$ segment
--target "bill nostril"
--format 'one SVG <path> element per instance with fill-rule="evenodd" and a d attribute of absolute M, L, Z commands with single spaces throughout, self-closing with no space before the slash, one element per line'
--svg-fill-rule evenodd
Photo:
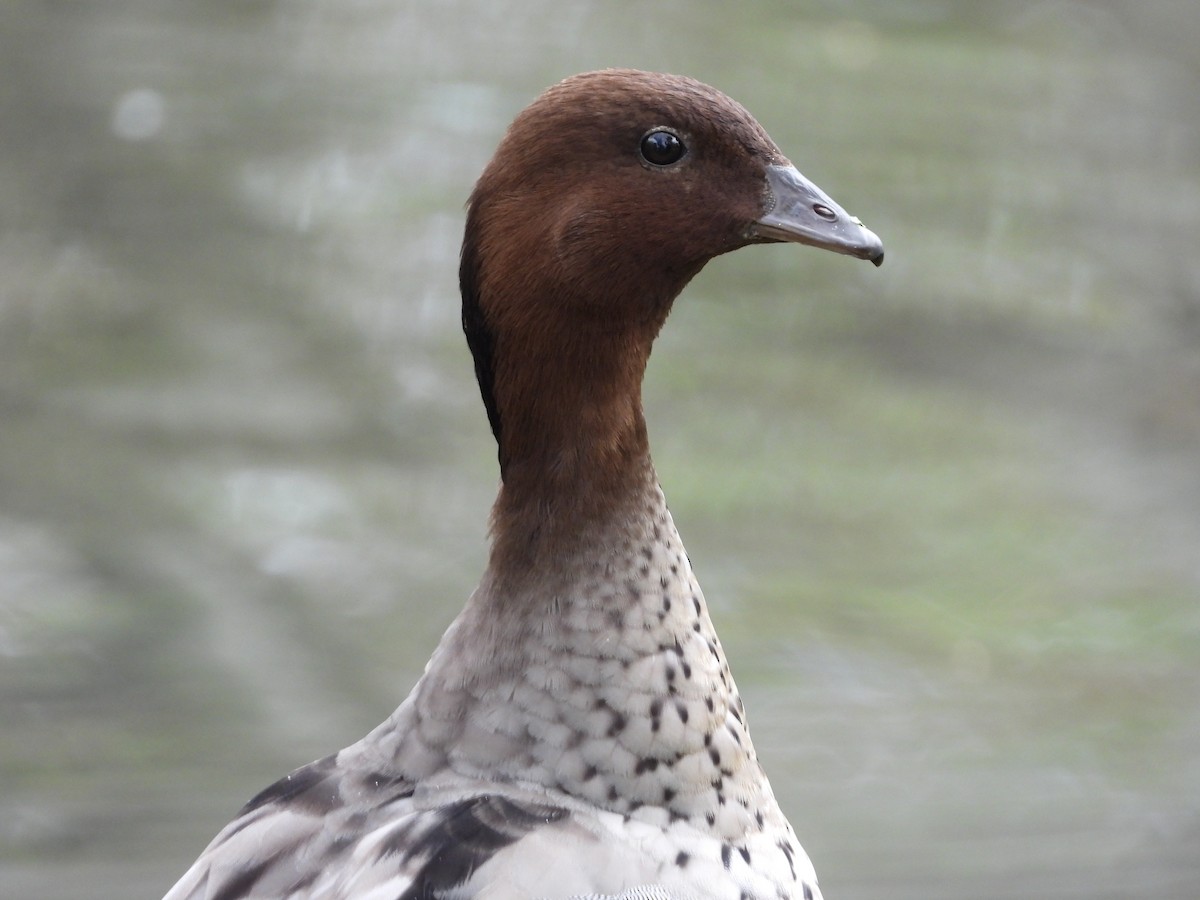
<path fill-rule="evenodd" d="M 814 213 L 824 220 L 831 222 L 836 221 L 837 215 L 832 209 L 822 204 L 814 204 L 812 208 Z"/>

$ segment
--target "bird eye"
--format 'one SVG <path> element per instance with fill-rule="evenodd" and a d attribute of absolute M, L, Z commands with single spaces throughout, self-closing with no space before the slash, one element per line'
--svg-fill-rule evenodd
<path fill-rule="evenodd" d="M 640 150 L 642 158 L 651 165 L 665 167 L 679 161 L 686 154 L 686 148 L 678 136 L 671 132 L 662 129 L 649 132 L 641 139 Z"/>

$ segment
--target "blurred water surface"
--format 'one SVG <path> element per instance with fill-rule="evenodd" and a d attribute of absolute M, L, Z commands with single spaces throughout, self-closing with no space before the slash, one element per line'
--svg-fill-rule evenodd
<path fill-rule="evenodd" d="M 399 703 L 483 568 L 486 514 L 496 483 L 494 452 L 458 325 L 456 266 L 464 199 L 510 118 L 545 85 L 573 72 L 617 64 L 694 74 L 744 101 L 805 172 L 885 238 L 889 262 L 881 269 L 792 247 L 755 247 L 715 262 L 685 293 L 656 350 L 645 395 L 658 468 L 746 699 L 760 754 L 831 898 L 1195 897 L 1200 879 L 1200 72 L 1200 12 L 1192 2 L 599 3 L 496 2 L 56 3 L 10 0 L 0 13 L 0 896 L 57 898 L 159 896 L 249 795 L 287 770 L 357 739 Z"/>

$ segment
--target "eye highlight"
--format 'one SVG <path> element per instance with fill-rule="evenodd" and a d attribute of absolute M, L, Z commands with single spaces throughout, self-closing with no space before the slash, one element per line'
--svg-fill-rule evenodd
<path fill-rule="evenodd" d="M 643 159 L 652 166 L 663 167 L 671 165 L 679 161 L 686 153 L 686 147 L 677 135 L 665 129 L 656 129 L 643 136 L 640 145 L 640 152 Z"/>

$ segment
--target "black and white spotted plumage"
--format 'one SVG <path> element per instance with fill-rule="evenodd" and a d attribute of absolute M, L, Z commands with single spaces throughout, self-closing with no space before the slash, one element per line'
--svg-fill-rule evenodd
<path fill-rule="evenodd" d="M 623 522 L 604 544 L 622 549 L 559 574 L 571 588 L 537 580 L 532 587 L 548 592 L 543 606 L 559 603 L 558 627 L 529 628 L 514 622 L 501 654 L 471 656 L 468 647 L 488 645 L 480 635 L 496 631 L 487 578 L 444 638 L 417 687 L 392 717 L 358 744 L 297 770 L 254 797 L 169 895 L 168 899 L 251 897 L 473 897 L 480 872 L 489 880 L 488 897 L 574 897 L 651 885 L 676 897 L 803 897 L 816 891 L 811 865 L 778 808 L 753 751 L 744 713 L 697 583 L 662 498 L 648 471 L 648 505 L 641 516 Z M 522 873 L 497 888 L 492 873 L 506 867 Z M 606 573 L 628 572 L 614 585 Z"/>

